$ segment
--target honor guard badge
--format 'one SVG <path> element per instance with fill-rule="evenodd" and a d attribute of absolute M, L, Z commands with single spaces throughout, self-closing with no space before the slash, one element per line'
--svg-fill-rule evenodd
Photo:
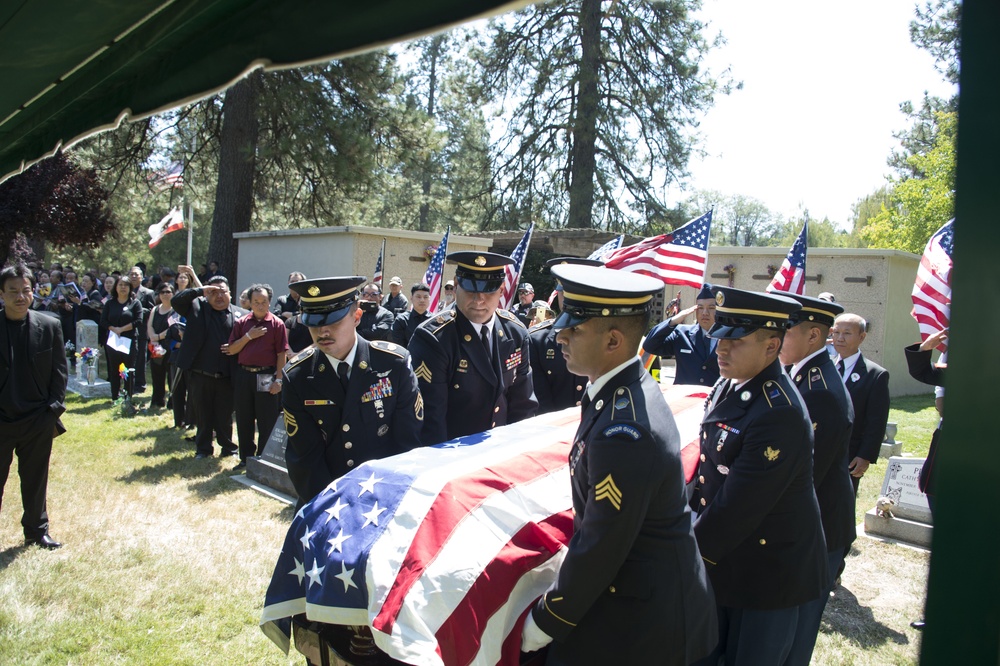
<path fill-rule="evenodd" d="M 608 500 L 617 511 L 621 509 L 622 493 L 617 487 L 610 473 L 607 477 L 595 486 L 595 501 Z"/>

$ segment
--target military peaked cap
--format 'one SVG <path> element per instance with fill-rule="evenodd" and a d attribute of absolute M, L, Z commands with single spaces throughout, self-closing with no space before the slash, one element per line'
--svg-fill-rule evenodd
<path fill-rule="evenodd" d="M 564 287 L 563 311 L 552 326 L 557 329 L 576 326 L 590 318 L 645 315 L 650 309 L 653 296 L 663 291 L 664 283 L 658 279 L 626 271 L 613 270 L 600 267 L 567 264 L 554 266 L 551 270 Z"/>
<path fill-rule="evenodd" d="M 791 298 L 773 293 L 754 292 L 712 285 L 716 303 L 716 323 L 709 332 L 710 337 L 722 339 L 737 339 L 742 338 L 759 329 L 777 330 L 784 331 L 790 326 L 790 316 L 800 309 L 800 304 Z"/>
<path fill-rule="evenodd" d="M 292 283 L 288 287 L 300 296 L 301 322 L 307 326 L 312 327 L 326 326 L 335 323 L 352 311 L 352 306 L 356 306 L 359 288 L 368 279 L 364 276 L 340 276 L 305 280 Z"/>

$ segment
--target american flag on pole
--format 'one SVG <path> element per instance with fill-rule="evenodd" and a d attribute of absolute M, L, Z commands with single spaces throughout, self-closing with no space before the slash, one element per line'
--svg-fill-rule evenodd
<path fill-rule="evenodd" d="M 767 292 L 784 292 L 803 296 L 805 285 L 806 258 L 807 252 L 808 220 L 806 220 L 799 235 L 766 289 Z"/>
<path fill-rule="evenodd" d="M 158 223 L 149 226 L 148 231 L 150 236 L 149 247 L 152 248 L 156 247 L 165 235 L 174 231 L 180 230 L 184 228 L 184 224 L 183 215 L 180 207 L 175 207 Z"/>
<path fill-rule="evenodd" d="M 156 173 L 153 180 L 154 187 L 157 192 L 161 192 L 173 188 L 183 188 L 184 184 L 183 173 L 184 165 L 180 162 L 172 162 L 166 170 L 161 170 Z"/>
<path fill-rule="evenodd" d="M 309 620 L 323 623 L 370 626 L 376 645 L 389 656 L 406 663 L 432 666 L 517 664 L 524 616 L 532 604 L 554 581 L 573 530 L 568 454 L 580 420 L 580 409 L 570 408 L 503 427 L 362 465 L 335 481 L 298 512 L 290 527 L 267 590 L 261 621 L 262 631 L 286 652 L 290 645 L 290 617 L 304 613 Z M 689 477 L 698 463 L 700 425 L 704 410 L 705 387 L 671 386 L 663 390 L 686 446 L 680 451 Z"/>
<path fill-rule="evenodd" d="M 606 255 L 620 248 L 624 241 L 624 234 L 622 234 L 608 241 L 589 255 L 588 259 L 598 260 L 603 261 Z"/>
<path fill-rule="evenodd" d="M 504 266 L 505 274 L 505 280 L 502 289 L 503 292 L 499 304 L 499 309 L 507 309 L 514 302 L 520 277 L 533 231 L 534 223 L 531 223 L 521 240 L 515 248 L 511 256 L 514 261 L 513 265 Z"/>
<path fill-rule="evenodd" d="M 911 314 L 917 321 L 922 341 L 931 334 L 948 328 L 950 324 L 951 280 L 952 260 L 954 237 L 954 218 L 935 232 L 928 242 L 921 258 L 911 296 L 913 307 Z"/>
<path fill-rule="evenodd" d="M 704 282 L 713 210 L 705 214 L 692 220 L 670 233 L 646 239 L 634 245 L 615 250 L 605 258 L 605 267 L 635 272 L 660 279 L 668 284 L 685 285 L 699 290 Z"/>
<path fill-rule="evenodd" d="M 424 276 L 423 281 L 430 289 L 430 303 L 428 309 L 429 312 L 436 312 L 440 304 L 443 285 L 443 277 L 445 260 L 448 252 L 448 241 L 450 233 L 450 225 L 446 231 L 436 251 Z"/>
<path fill-rule="evenodd" d="M 381 287 L 382 283 L 384 254 L 385 249 L 386 239 L 383 238 L 379 255 L 376 264 L 372 280 L 373 284 L 379 285 Z"/>

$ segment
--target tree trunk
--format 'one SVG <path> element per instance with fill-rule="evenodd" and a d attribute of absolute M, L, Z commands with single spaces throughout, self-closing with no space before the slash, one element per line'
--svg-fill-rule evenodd
<path fill-rule="evenodd" d="M 255 72 L 237 83 L 227 91 L 223 107 L 223 117 L 220 141 L 219 172 L 209 249 L 208 261 L 217 261 L 221 272 L 233 281 L 237 278 L 238 244 L 233 237 L 233 233 L 249 231 L 254 200 L 253 189 L 255 170 L 255 161 L 259 130 L 257 111 L 261 77 L 260 72 Z M 238 288 L 233 284 L 233 291 Z"/>
<path fill-rule="evenodd" d="M 430 47 L 430 71 L 429 75 L 427 113 L 432 120 L 435 116 L 435 105 L 437 65 L 442 44 L 445 38 L 444 34 L 433 37 Z M 420 205 L 418 230 L 423 231 L 431 231 L 429 220 L 431 181 L 431 165 L 432 157 L 428 155 L 422 183 L 422 190 L 424 199 Z"/>
<path fill-rule="evenodd" d="M 601 0 L 583 0 L 580 15 L 581 45 L 582 51 L 579 65 L 577 114 L 574 120 L 568 226 L 572 228 L 593 228 L 592 212 L 594 199 L 594 179 L 596 160 L 596 128 L 599 103 L 597 81 L 600 56 Z"/>

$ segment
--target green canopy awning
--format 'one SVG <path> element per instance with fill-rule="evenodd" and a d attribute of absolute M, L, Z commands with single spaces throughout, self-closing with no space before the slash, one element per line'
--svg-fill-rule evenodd
<path fill-rule="evenodd" d="M 198 99 L 225 88 L 256 67 L 283 68 L 327 60 L 435 31 L 473 18 L 505 11 L 528 4 L 528 0 L 368 0 L 360 3 L 338 0 L 14 0 L 0 4 L 0 181 L 42 157 L 98 131 L 116 126 L 123 118 L 142 118 Z"/>

